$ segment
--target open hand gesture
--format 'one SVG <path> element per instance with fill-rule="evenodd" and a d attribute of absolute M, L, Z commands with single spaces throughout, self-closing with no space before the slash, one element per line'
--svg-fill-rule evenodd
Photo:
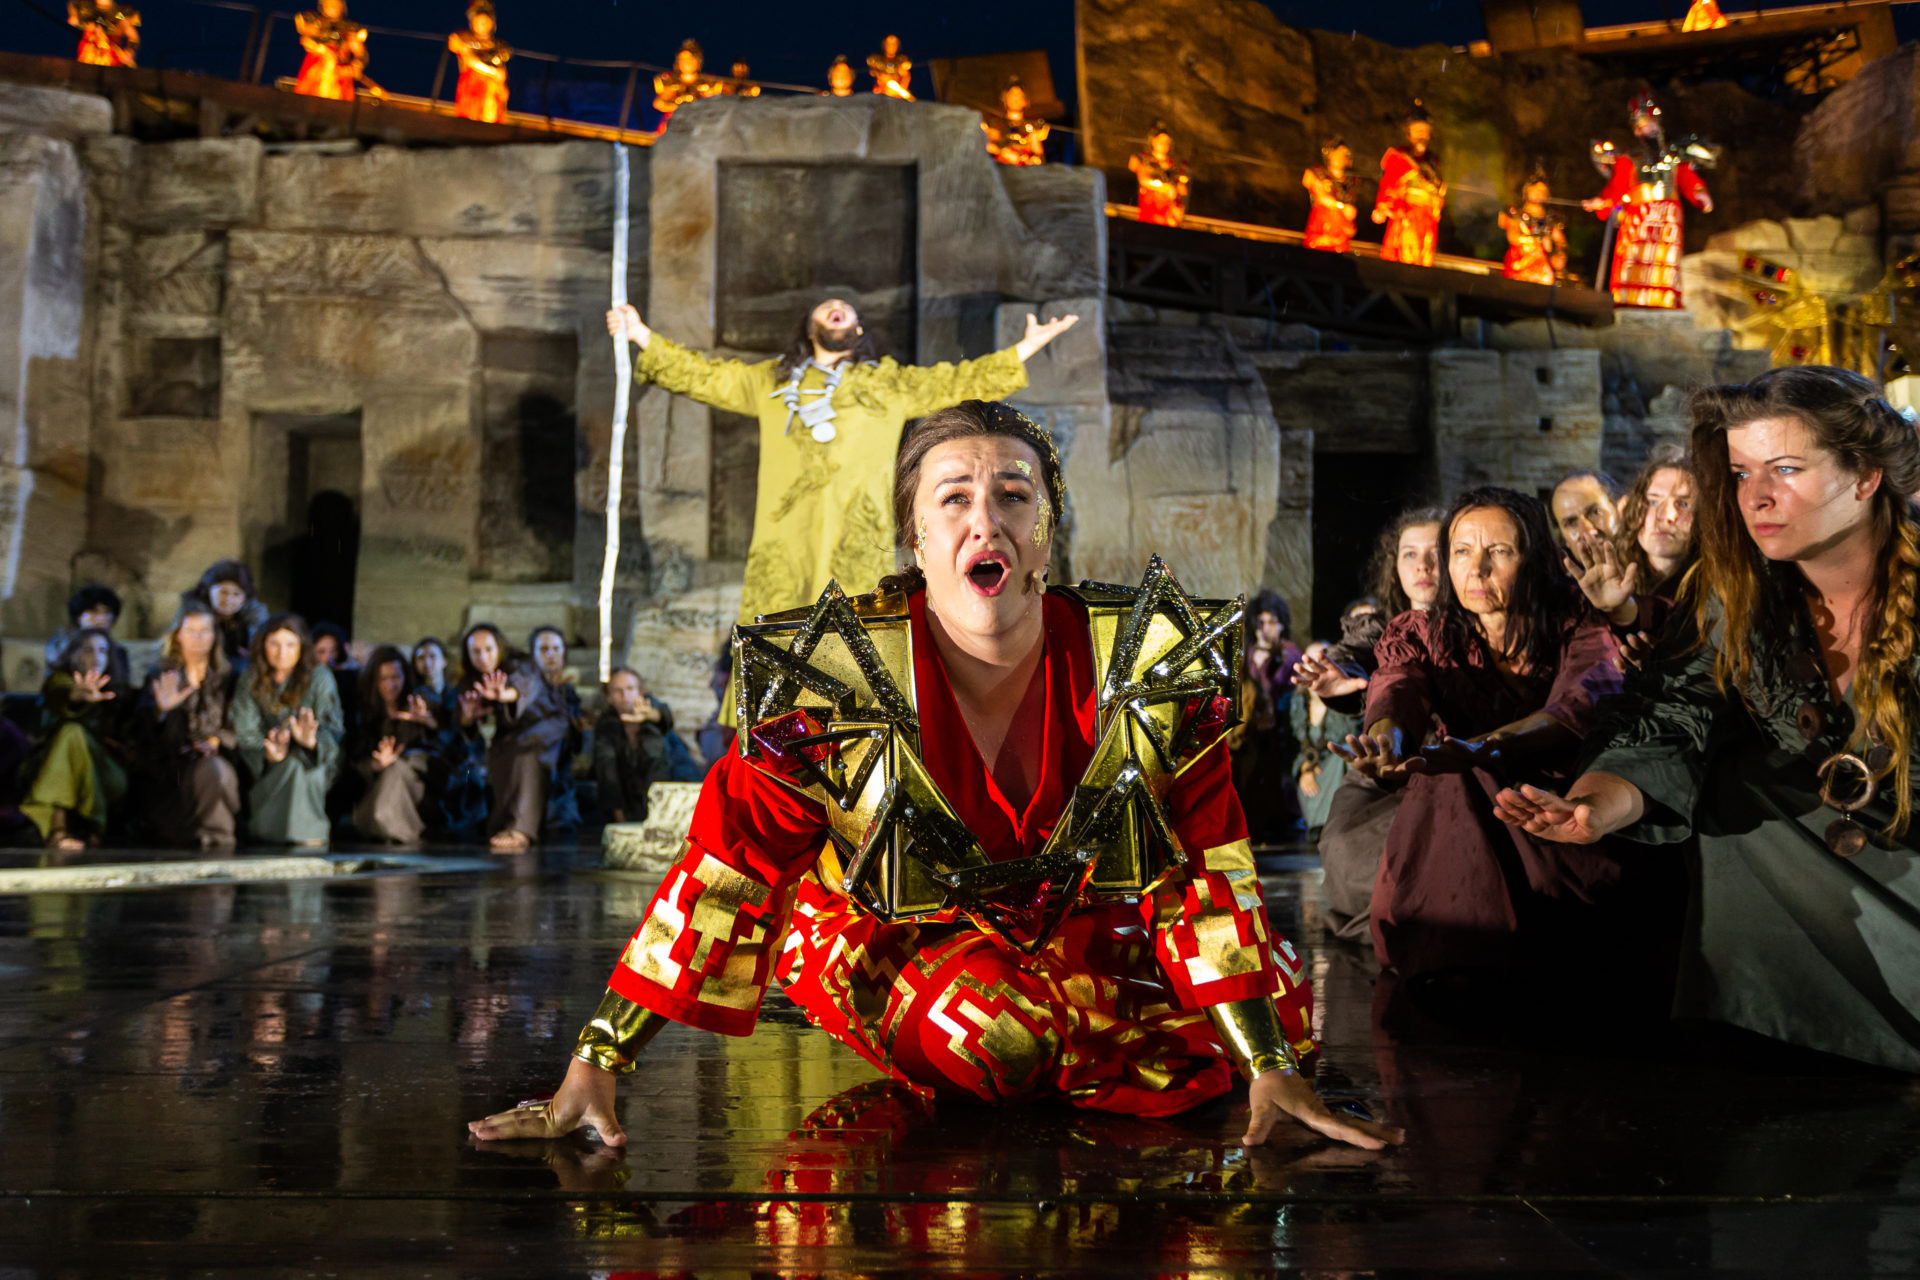
<path fill-rule="evenodd" d="M 1026 361 L 1060 335 L 1077 323 L 1079 316 L 1072 314 L 1062 316 L 1042 324 L 1032 312 L 1026 317 L 1026 329 L 1024 337 L 1015 345 L 1019 360 Z"/>
<path fill-rule="evenodd" d="M 266 760 L 271 764 L 276 764 L 286 760 L 290 747 L 290 731 L 287 725 L 282 724 L 270 729 L 265 736 L 263 747 Z"/>
<path fill-rule="evenodd" d="M 1633 592 L 1637 584 L 1638 564 L 1623 564 L 1611 541 L 1603 538 L 1577 537 L 1569 543 L 1562 560 L 1582 592 L 1595 609 L 1623 625 L 1633 619 L 1617 616 L 1633 605 Z"/>
<path fill-rule="evenodd" d="M 382 771 L 399 762 L 402 757 L 402 749 L 396 737 L 389 735 L 381 738 L 374 748 L 371 759 L 375 771 Z"/>
<path fill-rule="evenodd" d="M 437 721 L 423 696 L 417 693 L 410 696 L 405 708 L 398 712 L 393 718 L 419 724 L 431 729 L 437 727 Z"/>
<path fill-rule="evenodd" d="M 1495 814 L 1504 822 L 1522 829 L 1532 836 L 1559 843 L 1588 844 L 1596 842 L 1604 833 L 1596 822 L 1591 805 L 1571 802 L 1548 791 L 1528 785 L 1501 790 L 1495 797 Z"/>
<path fill-rule="evenodd" d="M 317 750 L 318 720 L 313 710 L 307 707 L 302 707 L 287 721 L 291 740 L 306 750 Z"/>
<path fill-rule="evenodd" d="M 84 704 L 92 704 L 112 700 L 117 695 L 108 688 L 109 676 L 103 670 L 75 673 L 70 694 L 71 700 Z"/>
<path fill-rule="evenodd" d="M 1351 675 L 1322 653 L 1302 657 L 1292 669 L 1295 684 L 1324 699 L 1345 696 L 1365 689 L 1368 685 L 1368 677 Z"/>
<path fill-rule="evenodd" d="M 518 693 L 509 683 L 505 671 L 497 669 L 482 676 L 472 689 L 482 700 L 494 702 L 511 702 L 517 700 Z"/>
<path fill-rule="evenodd" d="M 1329 743 L 1329 749 L 1348 761 L 1349 765 L 1362 775 L 1379 780 L 1403 779 L 1409 772 L 1409 761 L 1404 754 L 1404 736 L 1402 730 L 1394 729 L 1386 732 L 1371 734 L 1348 734 L 1344 743 Z"/>
<path fill-rule="evenodd" d="M 1407 765 L 1408 773 L 1441 774 L 1463 774 L 1478 768 L 1490 768 L 1497 758 L 1497 750 L 1488 743 L 1453 738 L 1442 729 L 1437 731 L 1433 739 L 1421 747 Z"/>
<path fill-rule="evenodd" d="M 180 706 L 196 691 L 198 686 L 190 682 L 183 672 L 176 669 L 161 671 L 154 681 L 154 699 L 157 710 L 163 716 Z"/>

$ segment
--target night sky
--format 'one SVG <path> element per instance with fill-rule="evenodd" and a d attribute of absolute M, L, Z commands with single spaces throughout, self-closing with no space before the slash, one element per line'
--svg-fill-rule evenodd
<path fill-rule="evenodd" d="M 840 52 L 860 64 L 887 31 L 897 32 L 916 61 L 915 88 L 924 98 L 933 96 L 924 65 L 929 58 L 1047 47 L 1061 95 L 1071 101 L 1073 64 L 1073 0 L 966 0 L 943 6 L 919 0 L 848 0 L 817 6 L 767 0 L 708 0 L 678 5 L 651 0 L 498 0 L 503 38 L 521 48 L 580 58 L 667 63 L 687 35 L 701 41 L 711 69 L 722 74 L 735 57 L 749 61 L 757 78 L 823 86 L 826 65 Z M 1336 7 L 1322 0 L 1267 0 L 1279 18 L 1294 25 L 1332 27 L 1345 23 L 1365 36 L 1396 44 L 1464 43 L 1484 36 L 1477 0 L 1365 0 Z M 182 0 L 134 0 L 143 13 L 142 64 L 235 74 L 247 28 L 247 15 Z M 424 94 L 432 82 L 441 44 L 376 33 L 372 39 L 371 75 L 392 91 Z M 351 15 L 370 26 L 439 33 L 463 24 L 463 0 L 349 0 Z M 597 118 L 616 109 L 625 72 L 567 67 L 552 74 L 555 113 Z M 48 18 L 64 12 L 64 0 L 18 0 L 7 8 L 14 23 L 3 45 L 16 51 L 70 55 L 75 41 L 69 31 Z M 1679 17 L 1688 0 L 1586 0 L 1589 25 Z M 514 108 L 537 110 L 545 67 L 526 59 L 515 66 Z M 277 23 L 268 75 L 291 75 L 300 53 L 288 23 Z M 1902 39 L 1920 38 L 1920 5 L 1896 9 Z M 1745 9 L 1741 0 L 1730 0 L 1728 10 Z"/>

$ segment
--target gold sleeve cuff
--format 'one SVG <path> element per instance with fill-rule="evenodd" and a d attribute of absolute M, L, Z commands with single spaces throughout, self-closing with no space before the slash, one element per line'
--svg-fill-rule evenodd
<path fill-rule="evenodd" d="M 1207 1007 L 1206 1012 L 1235 1066 L 1248 1081 L 1274 1070 L 1298 1070 L 1298 1063 L 1270 997 L 1261 997 Z"/>
<path fill-rule="evenodd" d="M 654 1036 L 671 1021 L 665 1016 L 643 1008 L 609 989 L 604 995 L 593 1017 L 582 1029 L 572 1055 L 608 1071 L 626 1074 L 634 1069 L 639 1053 Z"/>

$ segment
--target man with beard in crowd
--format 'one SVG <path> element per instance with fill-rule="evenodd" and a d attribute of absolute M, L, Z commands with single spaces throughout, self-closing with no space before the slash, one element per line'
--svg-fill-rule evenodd
<path fill-rule="evenodd" d="M 843 298 L 828 298 L 812 310 L 781 357 L 754 363 L 699 355 L 648 329 L 631 305 L 608 311 L 608 331 L 639 346 L 634 376 L 717 409 L 757 418 L 761 428 L 757 504 L 742 593 L 740 621 L 816 599 L 832 579 L 851 595 L 872 590 L 880 578 L 895 571 L 892 486 L 896 451 L 905 423 L 968 399 L 1001 400 L 1027 385 L 1024 363 L 1077 320 L 1072 314 L 1042 324 L 1031 313 L 1019 344 L 977 359 L 922 367 L 880 357 L 855 308 Z"/>

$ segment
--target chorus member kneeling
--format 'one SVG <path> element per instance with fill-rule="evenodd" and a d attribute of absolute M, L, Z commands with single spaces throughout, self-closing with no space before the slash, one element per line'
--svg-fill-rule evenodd
<path fill-rule="evenodd" d="M 145 764 L 155 799 L 152 821 L 161 837 L 171 843 L 209 847 L 234 845 L 241 799 L 238 770 L 228 756 L 236 744 L 229 716 L 236 680 L 221 646 L 221 621 L 213 605 L 185 600 L 169 632 L 162 639 L 159 661 L 144 683 L 137 721 L 146 729 Z"/>
<path fill-rule="evenodd" d="M 888 923 L 841 892 L 839 875 L 817 869 L 830 821 L 789 753 L 762 744 L 787 740 L 803 712 L 766 716 L 749 707 L 751 757 L 724 755 L 705 781 L 684 852 L 622 957 L 555 1098 L 472 1123 L 479 1138 L 554 1137 L 588 1125 L 614 1145 L 626 1140 L 615 1110 L 614 1083 L 668 1019 L 727 1034 L 750 1035 L 767 983 L 776 976 L 812 1020 L 890 1076 L 923 1093 L 996 1102 L 1043 1098 L 1110 1112 L 1157 1116 L 1187 1111 L 1229 1091 L 1232 1058 L 1251 1079 L 1252 1117 L 1244 1140 L 1259 1143 L 1285 1114 L 1335 1138 L 1374 1148 L 1401 1139 L 1397 1129 L 1332 1115 L 1298 1071 L 1291 1040 L 1306 1040 L 1310 995 L 1292 949 L 1269 928 L 1221 737 L 1225 716 L 1191 726 L 1201 740 L 1186 771 L 1166 780 L 1165 813 L 1188 858 L 1134 901 L 1073 891 L 1051 941 L 1026 957 L 980 914 L 1034 900 L 1035 879 L 1018 882 L 1011 898 L 972 899 L 974 912 Z M 1085 604 L 1043 584 L 1063 491 L 1053 442 L 1008 405 L 972 400 L 927 417 L 901 447 L 896 464 L 893 529 L 917 566 L 856 603 L 863 632 L 891 636 L 881 687 L 911 701 L 914 733 L 891 748 L 927 806 L 947 848 L 976 849 L 992 865 L 1038 853 L 1095 755 L 1094 648 Z M 900 718 L 906 704 L 873 693 Z"/>
<path fill-rule="evenodd" d="M 127 703 L 125 686 L 114 674 L 114 644 L 106 630 L 87 626 L 75 632 L 57 666 L 43 684 L 41 732 L 21 775 L 32 783 L 21 810 L 36 824 L 50 849 L 77 851 L 90 840 L 97 842 L 127 791 Z"/>
<path fill-rule="evenodd" d="M 430 750 L 440 725 L 425 695 L 411 683 L 408 659 L 396 646 L 382 645 L 370 654 L 358 683 L 358 707 L 349 758 L 367 785 L 352 814 L 355 833 L 366 839 L 401 845 L 419 845 L 425 832 L 428 815 L 438 810 L 429 799 Z"/>
<path fill-rule="evenodd" d="M 491 715 L 495 730 L 485 758 L 492 813 L 488 821 L 491 850 L 501 853 L 521 853 L 537 843 L 544 823 L 550 782 L 573 728 L 573 715 L 562 685 L 548 679 L 534 659 L 508 647 L 501 633 L 492 624 L 480 623 L 469 628 L 462 640 L 464 675 L 460 689 L 460 715 L 469 740 L 478 740 L 480 723 Z"/>
<path fill-rule="evenodd" d="M 1434 608 L 1397 617 L 1376 646 L 1377 669 L 1369 684 L 1364 733 L 1347 739 L 1354 769 L 1406 790 L 1388 837 L 1371 900 L 1372 937 L 1378 958 L 1409 979 L 1440 978 L 1490 993 L 1528 982 L 1617 981 L 1625 961 L 1616 952 L 1620 929 L 1643 932 L 1661 894 L 1657 866 L 1646 874 L 1613 851 L 1538 841 L 1499 822 L 1493 798 L 1507 781 L 1546 781 L 1569 766 L 1602 697 L 1621 688 L 1615 638 L 1560 569 L 1544 507 L 1536 500 L 1504 488 L 1471 489 L 1456 500 L 1441 525 L 1445 568 Z"/>
<path fill-rule="evenodd" d="M 1610 836 L 1651 846 L 1698 839 L 1698 854 L 1676 1013 L 1718 1019 L 1789 1042 L 1920 1072 L 1920 879 L 1911 824 L 1916 712 L 1915 595 L 1920 562 L 1920 524 L 1908 495 L 1920 490 L 1920 448 L 1913 428 L 1863 377 L 1832 367 L 1776 369 L 1747 384 L 1702 390 L 1691 401 L 1699 561 L 1682 595 L 1679 614 L 1692 626 L 1657 652 L 1594 736 L 1601 748 L 1565 793 L 1528 786 L 1500 794 L 1501 816 L 1535 837 L 1584 845 Z"/>
<path fill-rule="evenodd" d="M 249 835 L 257 841 L 305 845 L 325 845 L 330 834 L 325 799 L 339 766 L 343 732 L 342 711 L 332 673 L 317 660 L 305 622 L 294 614 L 271 616 L 256 633 L 233 706 L 233 727 L 239 753 L 249 772 Z"/>

